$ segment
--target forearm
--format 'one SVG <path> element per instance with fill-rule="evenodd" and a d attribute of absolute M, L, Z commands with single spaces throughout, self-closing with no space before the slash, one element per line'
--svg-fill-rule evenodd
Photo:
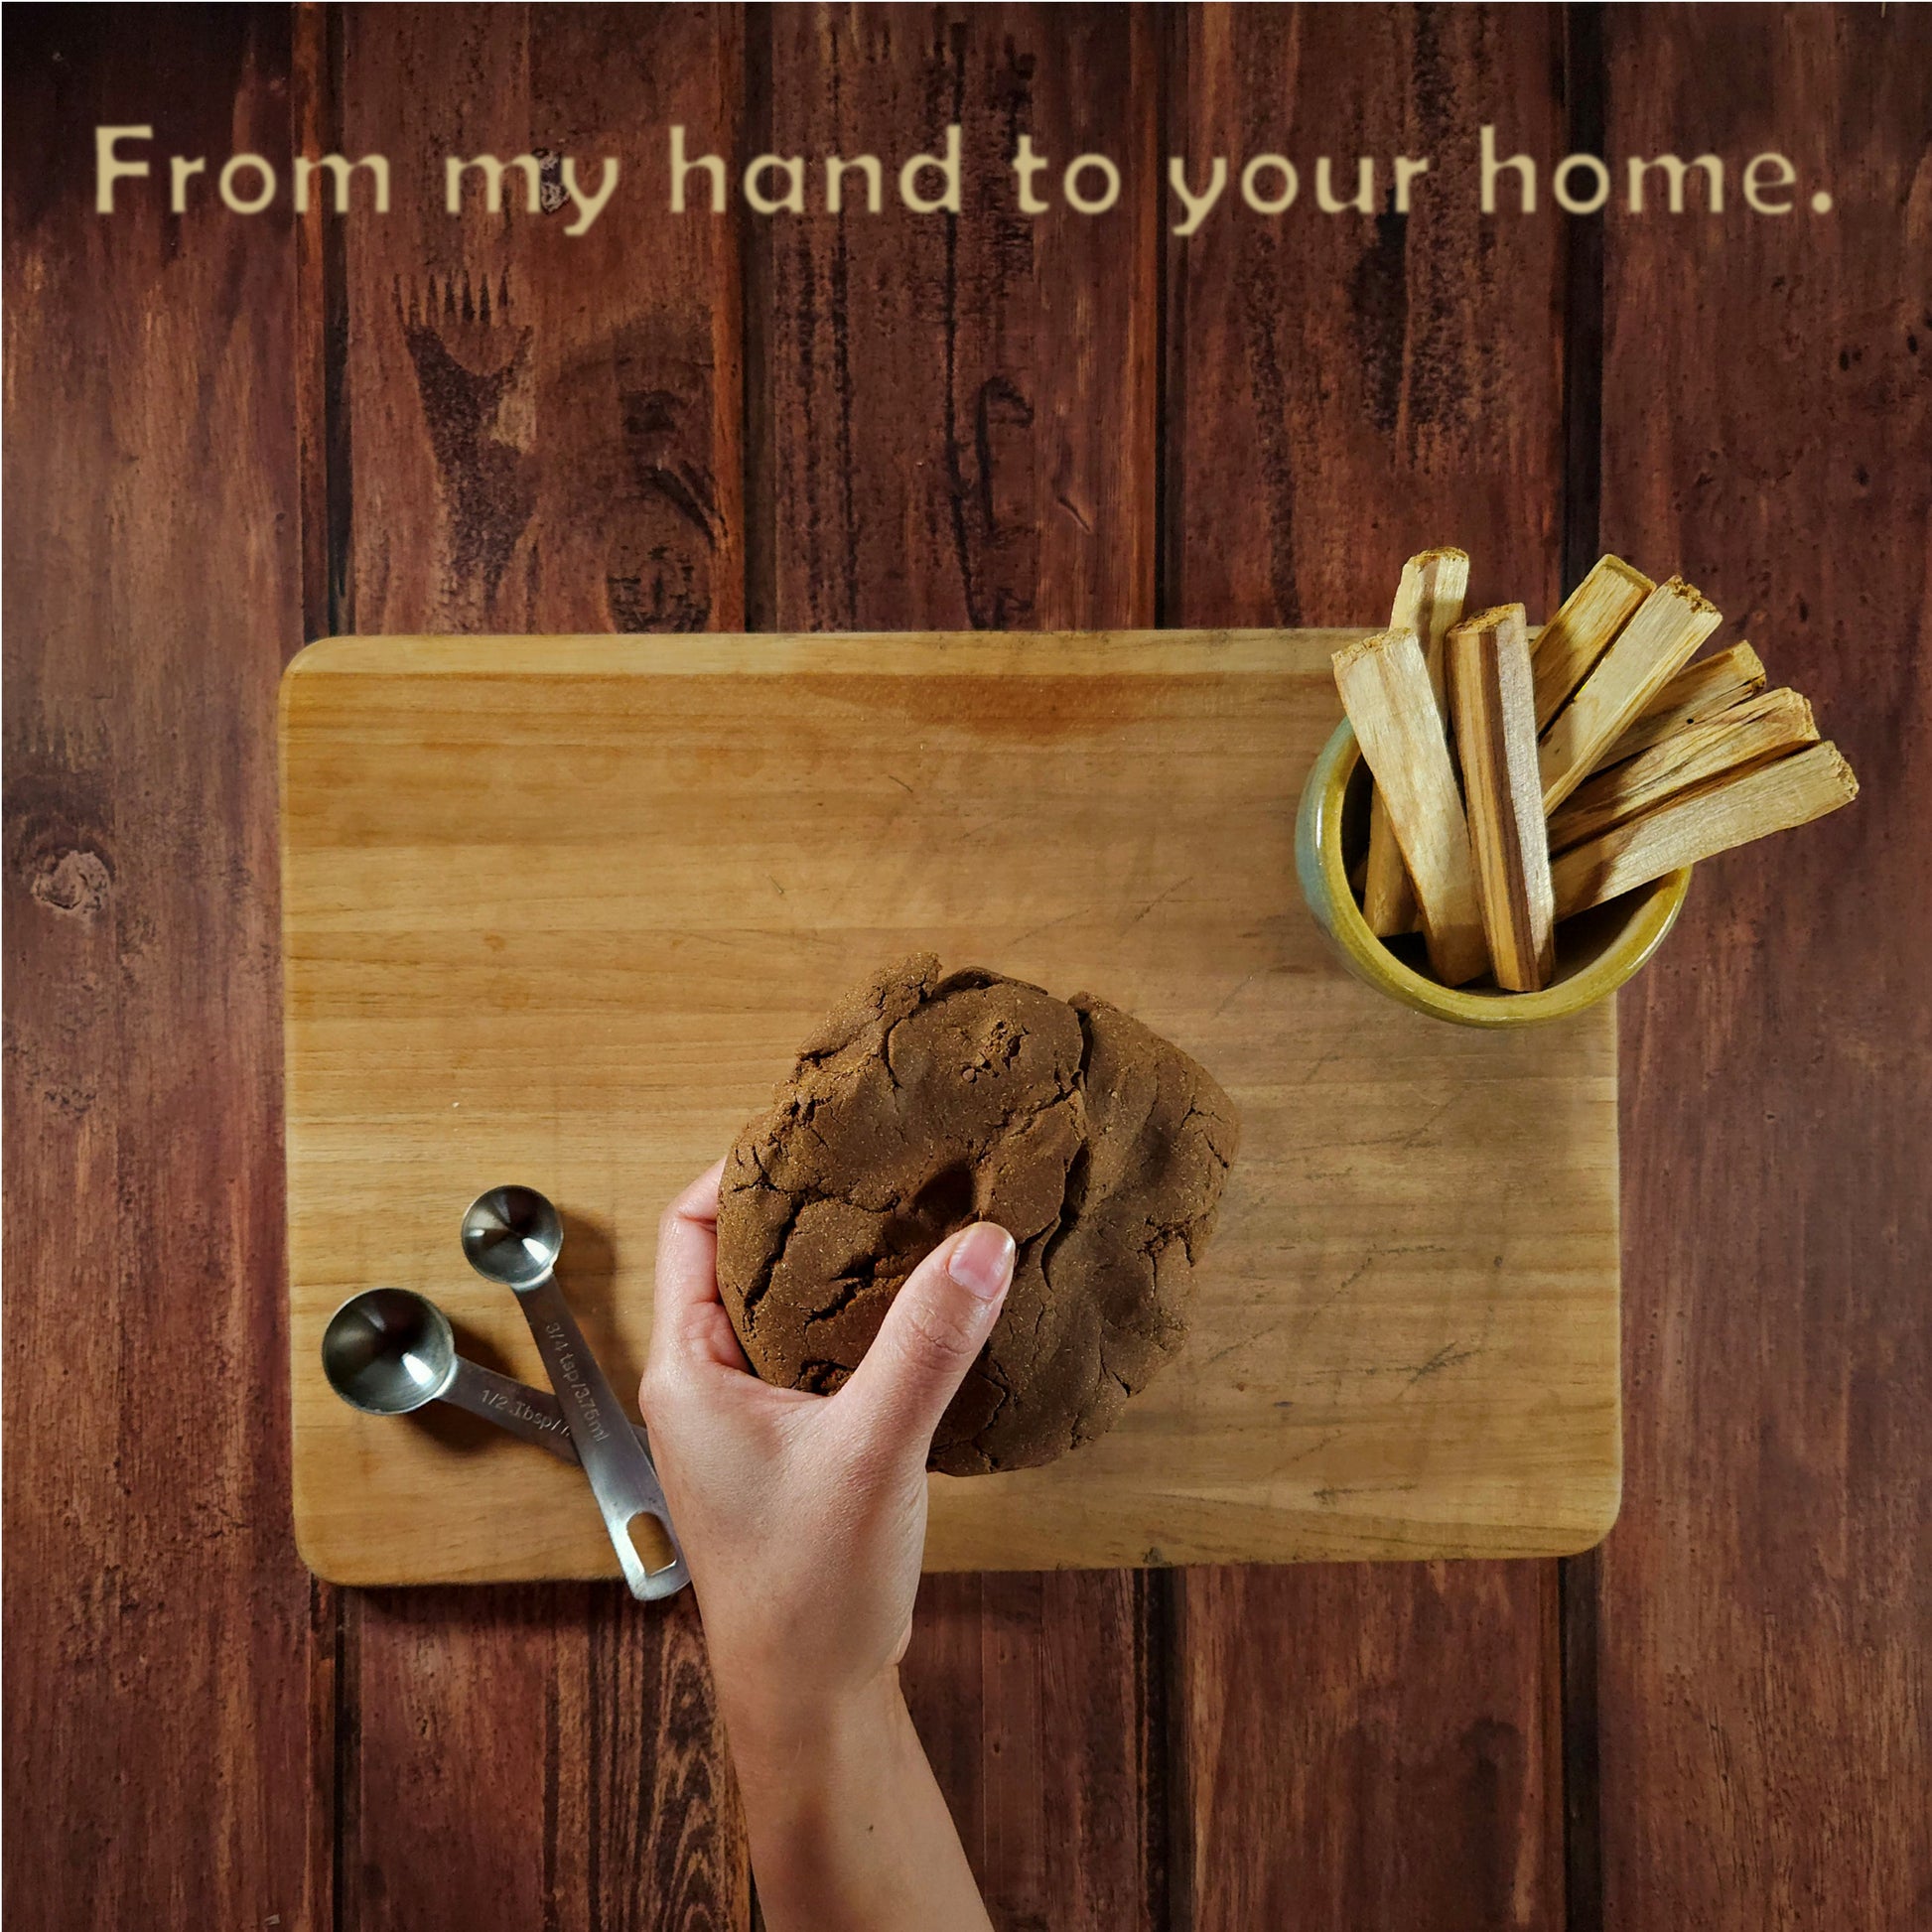
<path fill-rule="evenodd" d="M 987 1932 L 990 1924 L 957 1834 L 894 1677 L 882 1681 L 876 1693 L 827 1715 L 773 1714 L 727 1703 L 726 1720 L 746 1808 L 753 1863 L 763 1918 L 770 1932 L 893 1931 L 915 1923 L 925 1932 Z"/>

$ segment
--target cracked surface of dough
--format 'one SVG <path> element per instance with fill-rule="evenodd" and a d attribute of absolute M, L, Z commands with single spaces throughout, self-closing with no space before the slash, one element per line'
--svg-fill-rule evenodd
<path fill-rule="evenodd" d="M 718 1270 L 722 1298 L 753 1366 L 765 1380 L 829 1393 L 857 1364 L 909 1272 L 947 1234 L 981 1218 L 1005 1225 L 1018 1243 L 1015 1278 L 998 1325 L 935 1435 L 930 1466 L 962 1475 L 1037 1465 L 1099 1436 L 1185 1336 L 1185 1284 L 1210 1230 L 1239 1132 L 1233 1104 L 1199 1064 L 1130 1016 L 1086 994 L 1062 1001 L 1029 985 L 974 968 L 945 975 L 929 953 L 895 964 L 845 1000 L 806 1043 L 769 1111 L 748 1125 L 731 1151 L 720 1192 Z"/>

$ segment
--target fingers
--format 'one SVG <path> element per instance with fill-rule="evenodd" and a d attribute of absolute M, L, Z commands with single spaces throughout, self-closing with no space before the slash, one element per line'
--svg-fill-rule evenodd
<path fill-rule="evenodd" d="M 676 1361 L 721 1365 L 742 1370 L 749 1367 L 719 1296 L 716 1270 L 718 1189 L 724 1166 L 722 1159 L 691 1184 L 665 1212 L 660 1223 L 650 1354 L 651 1369 Z"/>
<path fill-rule="evenodd" d="M 715 1227 L 721 1181 L 728 1157 L 721 1157 L 688 1186 L 666 1211 L 668 1215 Z"/>
<path fill-rule="evenodd" d="M 992 1330 L 1012 1279 L 1016 1249 L 1011 1235 L 991 1223 L 976 1223 L 927 1256 L 896 1296 L 869 1350 L 833 1402 L 867 1419 L 869 1425 L 924 1458 L 936 1426 Z"/>

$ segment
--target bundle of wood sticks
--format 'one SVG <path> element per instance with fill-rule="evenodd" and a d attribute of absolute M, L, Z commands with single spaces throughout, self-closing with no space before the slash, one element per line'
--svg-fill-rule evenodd
<path fill-rule="evenodd" d="M 1718 852 L 1824 815 L 1857 796 L 1857 779 L 1836 746 L 1821 741 L 1808 703 L 1791 689 L 1765 691 L 1765 669 L 1747 641 L 1692 661 L 1723 619 L 1713 605 L 1678 576 L 1658 585 L 1618 557 L 1603 556 L 1540 632 L 1531 634 L 1521 603 L 1462 617 L 1470 559 L 1457 548 L 1424 550 L 1405 565 L 1388 628 L 1334 653 L 1335 681 L 1373 780 L 1368 847 L 1357 882 L 1368 926 L 1383 938 L 1421 929 L 1433 973 L 1450 987 L 1491 975 L 1504 990 L 1537 991 L 1555 972 L 1557 922 Z"/>

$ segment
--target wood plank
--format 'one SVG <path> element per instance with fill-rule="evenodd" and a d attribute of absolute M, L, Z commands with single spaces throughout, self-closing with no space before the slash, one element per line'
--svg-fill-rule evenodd
<path fill-rule="evenodd" d="M 168 217 L 165 181 L 124 184 L 114 217 L 94 212 L 93 128 L 151 122 L 188 153 L 251 149 L 287 167 L 288 10 L 151 11 L 135 30 L 113 12 L 15 9 L 6 15 L 6 1897 L 10 1925 L 329 1924 L 329 1789 L 333 1619 L 300 1567 L 289 1532 L 280 1135 L 273 717 L 277 677 L 302 625 L 293 386 L 294 256 L 286 217 L 239 222 L 217 206 Z"/>
<path fill-rule="evenodd" d="M 1524 1567 L 1432 1564 L 1189 1571 L 1180 1596 L 1178 1698 L 1189 1746 L 1190 1859 L 1207 1923 L 1231 1926 L 1405 1926 L 1562 1924 L 1561 1902 L 1546 1895 L 1555 1882 L 1556 1700 L 1515 1713 L 1497 1695 L 1513 1693 L 1534 1658 L 1557 1647 L 1555 1592 L 1521 1595 Z M 1298 1621 L 1264 1648 L 1264 1633 L 1289 1614 Z"/>
<path fill-rule="evenodd" d="M 1468 100 L 1509 100 L 1512 141 L 1533 153 L 1566 152 L 1551 83 L 1562 52 L 1555 16 L 1541 10 L 1255 10 L 1190 11 L 1172 65 L 1168 147 L 1194 158 L 1267 152 L 1353 157 L 1374 148 L 1437 158 L 1411 216 L 1324 216 L 1304 202 L 1277 222 L 1244 212 L 1169 244 L 1164 621 L 1198 623 L 1373 621 L 1408 554 L 1425 544 L 1457 544 L 1471 554 L 1470 607 L 1512 598 L 1544 613 L 1556 609 L 1562 461 L 1559 226 L 1548 222 L 1484 223 L 1455 158 L 1468 152 Z M 1554 1567 L 1188 1573 L 1180 1582 L 1176 1812 L 1188 1825 L 1174 1851 L 1176 1902 L 1197 1929 L 1277 1924 L 1554 1927 L 1563 1917 L 1556 1798 Z M 1405 1789 L 1396 1764 L 1428 1766 L 1456 1802 L 1408 1804 L 1380 1825 L 1364 1798 Z"/>
<path fill-rule="evenodd" d="M 662 1605 L 636 1605 L 616 1584 L 347 1592 L 345 1696 L 353 1713 L 341 1841 L 345 1923 L 378 1926 L 458 1925 L 439 1893 L 474 1908 L 491 1900 L 527 1909 L 532 1926 L 750 1924 L 747 1861 L 735 1783 L 718 1729 L 697 1607 L 688 1592 Z M 427 1871 L 423 1864 L 412 1822 L 429 1824 L 443 1850 Z"/>
<path fill-rule="evenodd" d="M 923 1581 L 912 1643 L 900 1672 L 912 1715 L 979 1873 L 996 1926 L 1165 1926 L 1167 1920 L 1166 1689 L 1161 1574 L 1115 1570 L 944 1575 Z"/>
<path fill-rule="evenodd" d="M 1155 151 L 1157 44 L 1149 18 L 1090 7 L 1023 6 L 839 10 L 781 6 L 771 13 L 771 148 L 786 155 L 938 152 L 949 119 L 962 126 L 964 215 L 917 215 L 899 205 L 890 177 L 881 215 L 774 221 L 754 231 L 764 295 L 767 436 L 757 456 L 772 480 L 771 620 L 781 629 L 1105 628 L 1153 617 L 1157 225 L 1164 189 Z M 1067 161 L 1089 149 L 1112 155 L 1122 172 L 1118 205 L 1091 217 L 1060 205 L 1058 179 Z M 1035 217 L 1018 212 L 1007 158 L 1028 128 L 1054 164 L 1037 182 L 1056 207 Z"/>
<path fill-rule="evenodd" d="M 735 222 L 648 220 L 646 188 L 671 121 L 731 140 L 742 84 L 742 23 L 735 10 L 463 6 L 345 10 L 335 113 L 349 154 L 380 151 L 420 190 L 345 231 L 338 303 L 347 322 L 333 487 L 343 500 L 335 558 L 344 628 L 691 629 L 739 623 L 743 614 L 740 312 Z M 750 1924 L 750 1880 L 743 1829 L 692 1604 L 636 1605 L 615 1588 L 557 1587 L 350 1598 L 343 1874 L 345 1922 L 375 1926 Z M 442 157 L 489 151 L 577 155 L 594 179 L 597 158 L 620 155 L 625 186 L 595 227 L 571 238 L 564 215 L 442 211 Z"/>
<path fill-rule="evenodd" d="M 777 224 L 755 238 L 752 295 L 755 416 L 766 429 L 755 452 L 754 621 L 799 628 L 1108 626 L 1154 620 L 1159 174 L 1157 32 L 1144 12 L 1004 6 L 967 9 L 775 9 L 762 82 L 777 151 L 901 154 L 914 131 L 929 152 L 957 119 L 974 213 L 956 221 L 893 208 L 863 220 Z M 1160 1666 L 1150 1590 L 1117 1575 L 927 1579 L 903 1675 L 912 1708 L 998 1924 L 1125 1928 L 1165 1922 L 1165 1808 L 1153 1772 Z M 1016 214 L 1005 163 L 1023 127 L 1063 164 L 1085 148 L 1105 150 L 1123 167 L 1121 202 L 1108 215 Z"/>
<path fill-rule="evenodd" d="M 1684 237 L 1666 220 L 1607 225 L 1604 531 L 1632 555 L 1673 560 L 1750 634 L 1778 679 L 1803 691 L 1865 784 L 1851 810 L 1704 866 L 1664 955 L 1626 991 L 1623 1101 L 1629 1485 L 1622 1522 L 1596 1559 L 1603 1894 L 1594 1922 L 1623 1929 L 1919 1923 L 1932 1892 L 1932 1841 L 1917 1794 L 1932 1780 L 1932 1723 L 1922 1656 L 1932 1570 L 1932 1480 L 1916 1421 L 1932 1404 L 1932 1341 L 1923 1293 L 1932 1240 L 1932 1015 L 1923 996 L 1932 928 L 1925 828 L 1932 819 L 1932 745 L 1924 659 L 1932 434 L 1932 235 L 1923 216 L 1932 111 L 1932 17 L 1919 10 L 1757 9 L 1606 15 L 1607 153 L 1652 155 L 1695 143 L 1740 164 L 1764 149 L 1789 153 L 1801 176 L 1790 216 L 1726 218 L 1696 302 L 1684 301 Z"/>
<path fill-rule="evenodd" d="M 361 8 L 347 12 L 341 119 L 349 152 L 387 151 L 398 179 L 416 186 L 387 218 L 356 221 L 346 243 L 348 472 L 352 492 L 344 627 L 370 630 L 690 630 L 737 627 L 743 621 L 742 385 L 737 227 L 731 218 L 668 219 L 654 209 L 670 123 L 730 146 L 743 85 L 742 22 L 735 9 L 703 6 L 660 16 L 618 6 L 460 6 Z M 571 237 L 564 207 L 528 217 L 510 185 L 507 214 L 491 216 L 473 187 L 459 218 L 445 213 L 440 193 L 446 155 L 574 155 L 591 180 L 607 154 L 624 164 L 620 196 L 588 232 Z"/>

